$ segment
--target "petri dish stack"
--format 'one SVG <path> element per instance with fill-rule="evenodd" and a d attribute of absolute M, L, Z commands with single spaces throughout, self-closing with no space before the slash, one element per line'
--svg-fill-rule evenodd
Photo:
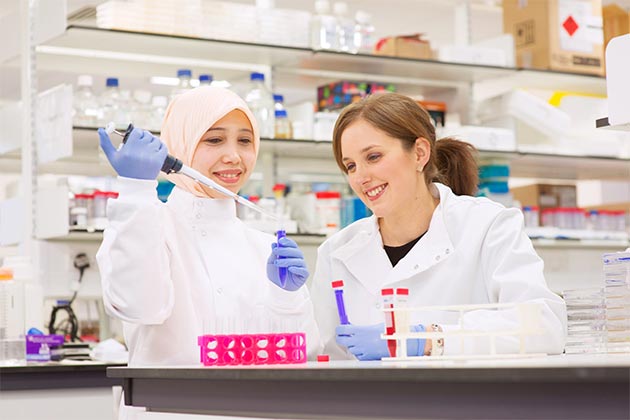
<path fill-rule="evenodd" d="M 608 353 L 630 353 L 630 252 L 618 252 L 603 255 L 603 267 L 605 283 L 604 288 L 604 295 L 606 311 L 607 349 Z"/>
<path fill-rule="evenodd" d="M 567 308 L 568 324 L 568 333 L 565 351 L 568 354 L 593 353 L 605 353 L 607 349 L 606 345 L 607 341 L 606 326 L 606 310 L 604 292 L 603 288 L 588 288 L 586 289 L 564 290 L 563 295 Z"/>

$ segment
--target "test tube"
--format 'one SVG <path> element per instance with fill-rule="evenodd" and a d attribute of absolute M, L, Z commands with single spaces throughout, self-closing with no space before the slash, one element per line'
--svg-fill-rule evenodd
<path fill-rule="evenodd" d="M 336 280 L 331 283 L 331 285 L 334 290 L 336 300 L 337 308 L 341 325 L 346 325 L 350 324 L 346 313 L 343 295 L 343 287 L 344 285 L 343 280 Z"/>
<path fill-rule="evenodd" d="M 394 289 L 392 288 L 381 289 L 381 293 L 383 300 L 383 309 L 394 309 Z M 396 332 L 395 323 L 395 317 L 393 311 L 386 311 L 385 314 L 385 331 L 387 335 L 392 335 Z M 396 340 L 388 339 L 387 342 L 387 346 L 391 357 L 395 357 L 397 345 Z"/>
<path fill-rule="evenodd" d="M 286 284 L 287 272 L 287 268 L 285 267 L 278 267 L 279 273 L 279 277 L 281 285 L 284 288 Z M 276 230 L 277 245 L 279 248 L 280 246 L 279 240 L 282 238 L 286 237 L 286 231 L 282 229 Z M 285 257 L 278 257 L 279 259 L 283 259 Z"/>
<path fill-rule="evenodd" d="M 403 332 L 409 332 L 410 328 L 409 327 L 408 312 L 403 310 L 398 312 L 394 318 L 395 324 L 395 331 Z M 395 308 L 406 308 L 409 295 L 409 288 L 397 288 L 395 293 L 396 297 L 395 304 Z M 407 339 L 402 339 L 397 349 L 398 352 L 397 357 L 407 357 Z"/>

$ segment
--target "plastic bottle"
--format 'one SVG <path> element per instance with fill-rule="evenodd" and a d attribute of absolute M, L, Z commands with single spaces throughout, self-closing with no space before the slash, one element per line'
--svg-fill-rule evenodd
<path fill-rule="evenodd" d="M 350 53 L 357 53 L 357 49 L 355 47 L 354 42 L 355 22 L 347 16 L 348 12 L 348 5 L 344 2 L 335 2 L 333 5 L 333 13 L 336 19 L 337 50 Z"/>
<path fill-rule="evenodd" d="M 120 129 L 125 129 L 128 123 L 125 117 L 125 113 L 121 106 L 122 99 L 119 88 L 119 82 L 117 78 L 106 78 L 106 87 L 100 98 L 100 102 L 102 119 L 99 123 L 99 125 L 104 126 L 110 122 L 114 122 L 116 127 Z"/>
<path fill-rule="evenodd" d="M 97 99 L 93 92 L 93 78 L 89 75 L 79 75 L 77 81 L 77 88 L 74 94 L 73 103 L 73 125 L 80 127 L 94 127 L 98 125 L 100 111 Z"/>
<path fill-rule="evenodd" d="M 373 34 L 375 29 L 371 22 L 371 15 L 364 11 L 360 10 L 355 13 L 354 42 L 354 49 L 360 53 L 372 53 L 374 44 Z"/>
<path fill-rule="evenodd" d="M 25 354 L 25 345 L 24 308 L 23 301 L 24 297 L 22 285 L 14 279 L 13 270 L 4 267 L 0 269 L 0 365 L 18 365 L 25 364 L 26 359 Z"/>
<path fill-rule="evenodd" d="M 288 118 L 286 110 L 275 110 L 275 138 L 282 139 L 292 139 L 292 128 L 290 120 Z"/>
<path fill-rule="evenodd" d="M 172 100 L 176 96 L 185 92 L 193 88 L 191 83 L 192 75 L 192 71 L 189 69 L 179 69 L 177 72 L 177 76 L 179 80 L 178 85 L 172 89 L 170 99 Z"/>
<path fill-rule="evenodd" d="M 274 103 L 272 94 L 267 88 L 264 82 L 264 74 L 255 72 L 250 74 L 250 89 L 245 96 L 245 100 L 257 120 L 259 127 L 260 136 L 264 138 L 273 138 L 275 134 L 274 107 Z"/>
<path fill-rule="evenodd" d="M 213 80 L 213 76 L 210 74 L 201 74 L 199 77 L 199 86 L 211 86 Z"/>
<path fill-rule="evenodd" d="M 336 18 L 330 14 L 330 2 L 327 0 L 317 0 L 315 3 L 315 7 L 316 13 L 311 20 L 311 48 L 318 50 L 322 49 L 326 50 L 337 49 Z"/>
<path fill-rule="evenodd" d="M 281 110 L 285 110 L 284 103 L 284 99 L 283 95 L 275 94 L 273 94 L 274 104 L 274 108 L 276 111 Z"/>

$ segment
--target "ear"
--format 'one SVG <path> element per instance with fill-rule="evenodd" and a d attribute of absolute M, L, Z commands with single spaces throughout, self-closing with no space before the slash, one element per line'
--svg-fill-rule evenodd
<path fill-rule="evenodd" d="M 423 170 L 419 168 L 424 168 L 428 161 L 430 157 L 431 149 L 429 141 L 423 137 L 418 137 L 415 142 L 415 154 L 416 162 L 420 172 Z"/>

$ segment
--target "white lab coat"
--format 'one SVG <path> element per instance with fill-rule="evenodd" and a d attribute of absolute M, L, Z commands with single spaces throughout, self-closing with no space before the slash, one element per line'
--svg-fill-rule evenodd
<path fill-rule="evenodd" d="M 130 365 L 192 365 L 201 363 L 196 338 L 203 333 L 211 333 L 215 327 L 233 329 L 234 333 L 253 332 L 251 328 L 260 328 L 259 332 L 268 332 L 271 327 L 307 332 L 307 346 L 312 356 L 319 342 L 311 301 L 306 287 L 294 292 L 284 291 L 269 281 L 266 275 L 266 263 L 274 236 L 246 227 L 237 217 L 234 200 L 199 198 L 175 186 L 166 204 L 159 201 L 155 190 L 157 182 L 119 177 L 119 199 L 109 201 L 107 210 L 110 221 L 97 256 L 101 277 L 105 308 L 109 314 L 123 321 L 124 335 L 130 351 Z M 243 330 L 242 321 L 255 324 L 244 327 L 249 330 Z"/>
<path fill-rule="evenodd" d="M 331 280 L 343 280 L 346 311 L 351 324 L 368 325 L 384 322 L 384 314 L 381 310 L 381 289 L 388 287 L 409 287 L 409 307 L 440 305 L 528 302 L 539 303 L 542 309 L 540 334 L 527 337 L 526 352 L 562 353 L 566 336 L 566 308 L 563 300 L 548 289 L 543 274 L 543 262 L 538 256 L 523 229 L 523 217 L 518 209 L 508 208 L 487 199 L 456 195 L 445 185 L 435 183 L 432 187 L 433 196 L 439 195 L 440 202 L 433 214 L 428 231 L 393 269 L 385 252 L 375 216 L 357 221 L 328 239 L 319 247 L 317 264 L 312 287 L 312 295 L 324 352 L 335 358 L 353 358 L 335 342 L 335 329 L 339 322 Z M 518 315 L 515 309 L 506 311 L 475 310 L 465 314 L 464 329 L 500 330 L 518 327 Z M 473 338 L 462 341 L 458 338 L 445 340 L 445 355 L 490 353 L 488 338 Z M 445 331 L 457 329 L 457 314 L 450 312 L 411 314 L 413 322 L 426 324 L 439 323 Z M 519 352 L 518 340 L 514 337 L 502 337 L 497 342 L 497 352 Z"/>

